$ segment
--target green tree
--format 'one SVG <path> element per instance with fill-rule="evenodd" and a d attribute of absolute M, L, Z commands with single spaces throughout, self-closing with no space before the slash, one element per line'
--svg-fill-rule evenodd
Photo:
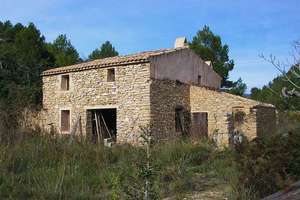
<path fill-rule="evenodd" d="M 266 58 L 262 53 L 261 58 L 266 61 L 279 71 L 281 75 L 275 78 L 267 85 L 260 89 L 258 88 L 252 88 L 251 93 L 251 98 L 261 101 L 273 104 L 279 109 L 286 110 L 295 110 L 300 111 L 300 40 L 293 42 L 292 58 L 294 61 L 293 65 L 289 62 L 285 62 L 278 60 L 273 54 Z M 286 69 L 290 69 L 287 72 Z"/>
<path fill-rule="evenodd" d="M 55 66 L 62 66 L 71 65 L 77 63 L 81 60 L 77 51 L 65 34 L 60 34 L 53 42 L 53 43 L 48 44 L 48 50 L 54 55 L 55 59 Z"/>
<path fill-rule="evenodd" d="M 89 56 L 89 58 L 90 60 L 95 59 L 100 59 L 110 57 L 116 56 L 120 55 L 118 53 L 109 41 L 107 41 L 101 45 L 100 49 L 98 48 L 93 51 Z"/>
<path fill-rule="evenodd" d="M 257 88 L 252 88 L 251 91 L 251 98 L 257 100 L 275 105 L 278 109 L 285 110 L 300 110 L 300 104 L 299 97 L 292 95 L 285 97 L 282 93 L 283 88 L 287 88 L 287 90 L 292 91 L 294 88 L 294 86 L 290 84 L 287 80 L 286 76 L 295 83 L 299 85 L 300 85 L 300 79 L 296 76 L 294 76 L 294 72 L 299 73 L 300 73 L 299 69 L 295 67 L 292 67 L 285 75 L 281 75 L 273 79 L 269 84 L 262 87 L 261 89 Z"/>
<path fill-rule="evenodd" d="M 46 47 L 45 39 L 32 22 L 27 27 L 20 24 L 13 25 L 8 21 L 6 22 L 0 22 L 0 100 L 4 102 L 11 103 L 16 101 L 18 96 L 22 99 L 22 103 L 26 102 L 37 103 L 41 101 L 41 79 L 40 75 L 42 71 L 46 70 L 49 66 L 53 65 L 53 57 Z"/>
<path fill-rule="evenodd" d="M 235 82 L 233 83 L 233 87 L 228 90 L 229 93 L 237 95 L 243 96 L 247 88 L 246 84 L 243 82 L 241 78 L 240 78 Z"/>
<path fill-rule="evenodd" d="M 234 62 L 231 58 L 230 60 L 228 55 L 229 51 L 229 48 L 227 44 L 223 45 L 220 36 L 213 33 L 208 26 L 204 26 L 203 29 L 197 32 L 196 36 L 194 36 L 192 41 L 190 44 L 190 48 L 194 50 L 203 60 L 208 60 L 212 61 L 213 67 L 216 72 L 222 77 L 222 87 L 229 88 L 235 85 L 233 82 L 228 80 L 229 78 L 229 73 L 234 67 Z"/>

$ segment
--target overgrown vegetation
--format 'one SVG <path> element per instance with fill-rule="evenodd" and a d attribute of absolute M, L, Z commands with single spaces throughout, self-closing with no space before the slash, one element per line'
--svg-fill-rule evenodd
<path fill-rule="evenodd" d="M 188 195 L 196 192 L 200 194 L 212 190 L 217 187 L 223 198 L 226 196 L 230 199 L 257 199 L 263 197 L 287 186 L 300 178 L 300 139 L 299 118 L 295 117 L 293 125 L 286 132 L 239 145 L 234 149 L 217 149 L 211 141 L 192 142 L 186 139 L 161 143 L 152 143 L 150 147 L 150 155 L 145 146 L 139 147 L 134 147 L 127 145 L 118 145 L 111 148 L 107 148 L 91 143 L 85 139 L 79 137 L 71 143 L 69 139 L 52 135 L 36 133 L 22 135 L 18 134 L 14 137 L 8 137 L 0 143 L 0 199 L 143 199 L 147 190 L 149 199 L 161 199 L 167 197 L 175 199 L 182 199 Z"/>
<path fill-rule="evenodd" d="M 147 160 L 145 149 L 141 147 L 135 147 L 124 145 L 111 148 L 106 148 L 87 142 L 77 142 L 70 144 L 68 138 L 51 137 L 48 135 L 26 135 L 26 137 L 17 141 L 12 144 L 3 142 L 0 146 L 0 198 L 9 199 L 27 199 L 31 198 L 38 199 L 108 199 L 142 199 L 144 196 L 145 177 Z M 151 163 L 153 174 L 149 180 L 151 185 L 151 199 L 180 195 L 193 189 L 193 170 L 209 159 L 214 150 L 210 144 L 202 143 L 193 146 L 190 142 L 179 141 L 163 144 L 155 144 L 152 149 L 151 158 Z"/>

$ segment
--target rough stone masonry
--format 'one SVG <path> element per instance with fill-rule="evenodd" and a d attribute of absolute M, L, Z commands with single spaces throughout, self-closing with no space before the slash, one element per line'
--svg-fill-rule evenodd
<path fill-rule="evenodd" d="M 125 56 L 119 56 L 85 62 L 79 64 L 51 69 L 43 72 L 43 125 L 47 130 L 50 126 L 57 132 L 63 134 L 70 134 L 74 126 L 80 123 L 83 135 L 89 136 L 93 134 L 95 128 L 92 111 L 100 111 L 115 109 L 116 119 L 108 117 L 104 120 L 109 124 L 111 120 L 115 120 L 116 128 L 116 143 L 123 143 L 140 144 L 141 127 L 149 127 L 156 139 L 166 139 L 179 137 L 184 134 L 188 135 L 192 132 L 194 136 L 200 136 L 216 137 L 219 143 L 227 145 L 231 134 L 237 130 L 241 132 L 250 139 L 263 134 L 271 134 L 276 126 L 276 111 L 274 106 L 226 93 L 220 91 L 221 77 L 214 71 L 210 62 L 205 62 L 190 49 L 186 45 L 185 39 L 181 38 L 175 42 L 175 48 L 144 52 Z M 243 122 L 237 126 L 234 120 L 235 112 L 244 113 Z"/>

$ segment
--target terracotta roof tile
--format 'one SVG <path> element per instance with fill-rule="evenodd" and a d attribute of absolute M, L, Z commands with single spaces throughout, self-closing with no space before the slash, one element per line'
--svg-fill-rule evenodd
<path fill-rule="evenodd" d="M 152 51 L 147 51 L 129 55 L 122 56 L 118 56 L 101 59 L 98 59 L 68 66 L 50 69 L 45 71 L 40 75 L 44 76 L 58 74 L 72 72 L 85 70 L 99 68 L 104 67 L 115 66 L 133 64 L 150 62 L 150 57 L 153 57 L 165 54 L 167 54 L 189 48 L 187 47 L 180 47 L 182 48 L 163 49 Z"/>

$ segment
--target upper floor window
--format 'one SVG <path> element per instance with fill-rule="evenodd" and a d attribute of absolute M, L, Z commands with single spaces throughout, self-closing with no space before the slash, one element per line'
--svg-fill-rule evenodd
<path fill-rule="evenodd" d="M 68 91 L 70 86 L 70 80 L 69 75 L 62 75 L 61 78 L 61 90 L 66 91 Z"/>
<path fill-rule="evenodd" d="M 114 82 L 115 80 L 115 69 L 113 68 L 109 69 L 107 69 L 107 82 Z"/>
<path fill-rule="evenodd" d="M 202 79 L 201 75 L 198 75 L 198 84 L 201 85 L 201 77 Z"/>

